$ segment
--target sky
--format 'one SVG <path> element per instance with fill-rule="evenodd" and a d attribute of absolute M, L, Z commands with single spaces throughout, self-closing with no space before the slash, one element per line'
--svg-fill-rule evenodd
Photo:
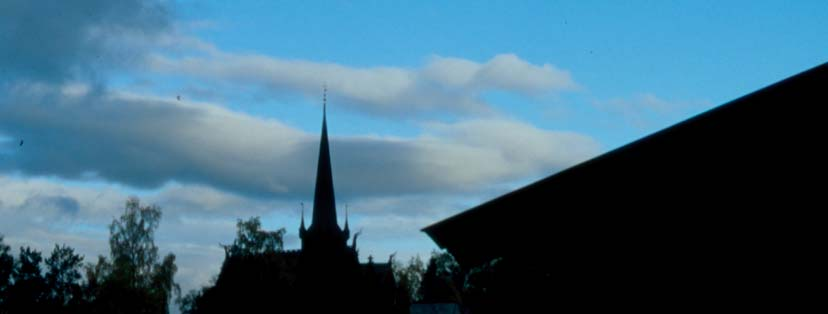
<path fill-rule="evenodd" d="M 60 1 L 0 0 L 0 232 L 13 247 L 28 245 L 49 252 L 55 243 L 71 245 L 91 263 L 98 254 L 108 254 L 108 224 L 121 214 L 130 195 L 160 206 L 164 214 L 155 240 L 163 254 L 174 252 L 179 268 L 175 278 L 185 292 L 205 284 L 218 273 L 224 254 L 220 246 L 233 241 L 236 220 L 260 215 L 266 229 L 286 228 L 286 249 L 300 248 L 297 235 L 302 205 L 312 208 L 324 84 L 328 90 L 328 126 L 340 224 L 347 205 L 352 231 L 362 230 L 358 245 L 362 261 L 370 255 L 381 260 L 396 252 L 399 261 L 437 249 L 421 228 L 828 60 L 828 1 L 454 1 L 450 3 L 431 1 L 110 1 L 106 0 Z M 531 220 L 533 211 L 556 210 L 547 206 L 511 209 Z"/>

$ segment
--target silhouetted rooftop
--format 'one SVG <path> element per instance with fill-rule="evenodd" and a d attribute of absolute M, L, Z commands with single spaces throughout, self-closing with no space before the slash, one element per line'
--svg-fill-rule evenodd
<path fill-rule="evenodd" d="M 440 247 L 448 249 L 464 268 L 474 267 L 498 257 L 511 258 L 531 271 L 556 278 L 556 283 L 564 285 L 590 281 L 611 287 L 627 280 L 652 283 L 651 289 L 707 280 L 715 284 L 712 291 L 743 288 L 761 280 L 754 271 L 769 259 L 765 254 L 785 251 L 793 244 L 779 242 L 802 230 L 790 230 L 803 217 L 796 214 L 823 193 L 812 182 L 821 182 L 819 144 L 823 142 L 823 125 L 815 121 L 828 101 L 828 64 L 823 64 L 733 101 L 434 224 L 423 229 Z M 665 285 L 665 277 L 673 281 Z"/>

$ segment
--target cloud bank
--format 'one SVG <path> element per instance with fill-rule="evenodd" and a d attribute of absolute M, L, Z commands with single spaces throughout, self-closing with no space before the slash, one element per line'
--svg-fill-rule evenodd
<path fill-rule="evenodd" d="M 18 171 L 27 175 L 52 175 L 68 179 L 99 179 L 142 188 L 157 188 L 169 182 L 197 183 L 250 196 L 310 199 L 318 150 L 318 135 L 298 130 L 273 119 L 260 118 L 229 110 L 214 104 L 188 102 L 149 96 L 95 90 L 81 85 L 55 87 L 43 84 L 24 84 L 14 88 L 0 100 L 0 132 L 26 139 L 26 145 L 18 147 L 14 141 L 4 142 L 3 150 L 12 152 L 0 165 L 5 171 Z M 440 123 L 426 124 L 422 135 L 411 138 L 395 138 L 360 136 L 336 137 L 336 118 L 330 117 L 334 174 L 340 195 L 360 196 L 423 193 L 451 193 L 474 190 L 492 183 L 512 180 L 536 173 L 551 173 L 595 155 L 599 149 L 598 144 L 589 137 L 573 133 L 544 130 L 519 121 L 502 119 L 473 119 L 450 124 Z"/>
<path fill-rule="evenodd" d="M 122 211 L 125 198 L 139 187 L 143 202 L 160 204 L 165 216 L 156 239 L 162 252 L 172 251 L 180 258 L 177 279 L 186 290 L 205 283 L 217 271 L 224 254 L 217 244 L 232 241 L 236 218 L 273 215 L 270 228 L 288 227 L 288 245 L 296 245 L 295 229 L 297 202 L 312 199 L 319 134 L 294 128 L 275 118 L 259 117 L 227 109 L 219 103 L 194 102 L 156 96 L 153 91 L 138 93 L 112 87 L 113 76 L 123 81 L 132 78 L 168 80 L 179 82 L 213 82 L 239 90 L 251 85 L 271 95 L 307 95 L 317 99 L 322 85 L 327 83 L 332 97 L 356 113 L 400 120 L 424 114 L 458 117 L 454 123 L 423 122 L 418 135 L 403 138 L 388 136 L 337 136 L 337 117 L 329 116 L 335 182 L 340 204 L 351 201 L 354 227 L 365 227 L 364 252 L 383 256 L 399 249 L 402 257 L 432 244 L 417 229 L 490 195 L 491 187 L 560 170 L 597 154 L 600 148 L 594 139 L 580 134 L 550 130 L 497 115 L 484 97 L 490 92 L 504 92 L 528 97 L 579 89 L 569 72 L 547 63 L 535 64 L 512 54 L 501 54 L 484 61 L 432 56 L 421 67 L 361 67 L 253 54 L 227 53 L 197 38 L 178 35 L 170 1 L 102 0 L 51 1 L 12 0 L 0 2 L 0 44 L 0 59 L 0 218 L 0 229 L 9 243 L 49 250 L 54 243 L 67 243 L 91 260 L 107 251 L 107 224 Z"/>
<path fill-rule="evenodd" d="M 0 54 L 0 80 L 30 80 L 56 82 L 74 79 L 81 77 L 89 79 L 102 79 L 101 73 L 144 63 L 144 57 L 153 42 L 171 32 L 171 9 L 165 1 L 154 1 L 126 0 L 120 1 L 98 0 L 57 1 L 7 0 L 0 3 Z"/>
<path fill-rule="evenodd" d="M 513 54 L 500 54 L 483 63 L 463 59 L 434 56 L 421 68 L 413 69 L 398 67 L 351 67 L 338 64 L 285 59 L 253 54 L 234 54 L 215 51 L 204 56 L 172 58 L 157 54 L 148 58 L 150 67 L 156 71 L 237 84 L 258 86 L 268 92 L 276 94 L 297 93 L 317 98 L 323 85 L 327 84 L 330 94 L 345 106 L 358 112 L 375 115 L 397 117 L 413 114 L 440 112 L 445 113 L 470 113 L 478 115 L 491 113 L 493 109 L 483 98 L 483 92 L 500 91 L 526 95 L 575 90 L 577 86 L 569 73 L 550 64 L 534 65 Z"/>

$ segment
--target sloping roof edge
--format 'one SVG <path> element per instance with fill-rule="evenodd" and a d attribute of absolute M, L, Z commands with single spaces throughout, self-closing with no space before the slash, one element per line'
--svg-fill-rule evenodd
<path fill-rule="evenodd" d="M 680 122 L 610 151 L 539 180 L 495 198 L 457 214 L 432 224 L 421 229 L 441 248 L 446 248 L 441 240 L 434 236 L 434 231 L 470 215 L 478 214 L 481 210 L 488 209 L 491 204 L 515 197 L 524 191 L 544 184 L 559 177 L 570 175 L 590 166 L 634 148 L 668 135 L 687 126 L 714 115 L 722 111 L 731 110 L 733 106 L 746 105 L 750 99 L 762 97 L 762 95 L 773 91 L 794 81 L 821 71 L 828 72 L 828 62 L 826 62 L 755 91 L 703 112 Z"/>

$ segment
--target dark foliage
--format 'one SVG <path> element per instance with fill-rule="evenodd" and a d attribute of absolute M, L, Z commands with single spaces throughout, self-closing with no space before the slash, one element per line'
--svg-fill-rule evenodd
<path fill-rule="evenodd" d="M 226 257 L 219 273 L 209 285 L 181 296 L 173 279 L 176 270 L 175 257 L 171 253 L 162 259 L 158 255 L 153 236 L 162 215 L 157 206 L 142 206 L 136 198 L 127 200 L 125 213 L 110 225 L 110 257 L 99 256 L 94 263 L 83 264 L 83 257 L 67 246 L 56 245 L 45 260 L 39 251 L 26 247 L 21 248 L 18 257 L 14 258 L 0 235 L 0 314 L 13 313 L 167 313 L 170 299 L 175 295 L 182 313 L 210 313 L 259 312 L 265 308 L 283 312 L 327 311 L 374 313 L 407 313 L 410 304 L 455 303 L 479 313 L 493 312 L 509 287 L 508 272 L 500 272 L 498 261 L 472 270 L 467 276 L 448 252 L 433 252 L 426 266 L 418 256 L 404 263 L 375 264 L 370 256 L 368 264 L 360 264 L 354 259 L 315 259 L 310 261 L 299 251 L 283 251 L 284 228 L 274 231 L 263 230 L 259 218 L 238 221 L 236 238 L 231 245 L 224 245 Z"/>
<path fill-rule="evenodd" d="M 49 258 L 45 262 L 47 269 L 45 277 L 45 282 L 48 288 L 46 292 L 50 309 L 54 312 L 75 313 L 83 312 L 84 304 L 83 286 L 81 284 L 81 272 L 83 257 L 76 254 L 73 249 L 67 246 L 60 246 L 56 245 Z"/>
<path fill-rule="evenodd" d="M 99 256 L 96 263 L 83 266 L 83 258 L 70 247 L 56 245 L 48 258 L 44 260 L 40 252 L 27 247 L 21 247 L 19 256 L 16 260 L 9 254 L 10 248 L 3 243 L 3 238 L 0 234 L 0 314 L 15 313 L 168 313 L 169 302 L 178 292 L 178 287 L 172 279 L 176 271 L 175 255 L 169 254 L 159 261 L 153 235 L 160 221 L 161 213 L 157 206 L 141 206 L 137 198 L 127 200 L 125 213 L 110 224 L 110 258 Z M 86 281 L 82 281 L 82 270 L 86 272 Z"/>
<path fill-rule="evenodd" d="M 13 285 L 8 289 L 6 305 L 11 313 L 19 313 L 31 311 L 44 311 L 47 298 L 47 286 L 45 280 L 42 275 L 41 263 L 42 259 L 41 253 L 28 247 L 21 247 L 18 259 L 15 262 L 14 268 L 12 272 L 12 279 Z"/>
<path fill-rule="evenodd" d="M 407 301 L 409 304 L 416 301 L 420 300 L 420 288 L 422 275 L 425 270 L 425 267 L 421 259 L 417 256 L 410 259 L 408 264 L 396 263 L 393 264 L 395 278 L 397 282 L 398 290 L 398 298 Z"/>
<path fill-rule="evenodd" d="M 283 227 L 276 231 L 267 231 L 262 229 L 259 217 L 254 217 L 244 221 L 238 219 L 237 226 L 237 235 L 232 245 L 223 246 L 227 255 L 234 256 L 239 256 L 244 255 L 248 256 L 279 252 L 283 250 L 283 236 L 286 231 Z"/>
<path fill-rule="evenodd" d="M 99 257 L 97 264 L 87 266 L 87 272 L 92 311 L 98 313 L 168 313 L 169 302 L 179 287 L 172 280 L 177 269 L 174 254 L 169 254 L 159 261 L 158 250 L 154 243 L 154 232 L 160 222 L 161 214 L 160 208 L 156 206 L 142 206 L 137 198 L 131 198 L 127 200 L 124 214 L 110 224 L 110 261 L 103 257 Z"/>
<path fill-rule="evenodd" d="M 14 267 L 14 260 L 10 253 L 10 247 L 3 242 L 4 237 L 0 233 L 0 313 L 4 312 L 4 306 L 7 300 L 7 292 L 11 285 L 11 277 Z"/>
<path fill-rule="evenodd" d="M 452 256 L 446 252 L 441 253 L 433 252 L 426 269 L 422 276 L 419 293 L 421 303 L 462 303 L 462 294 L 465 277 L 459 266 Z"/>

